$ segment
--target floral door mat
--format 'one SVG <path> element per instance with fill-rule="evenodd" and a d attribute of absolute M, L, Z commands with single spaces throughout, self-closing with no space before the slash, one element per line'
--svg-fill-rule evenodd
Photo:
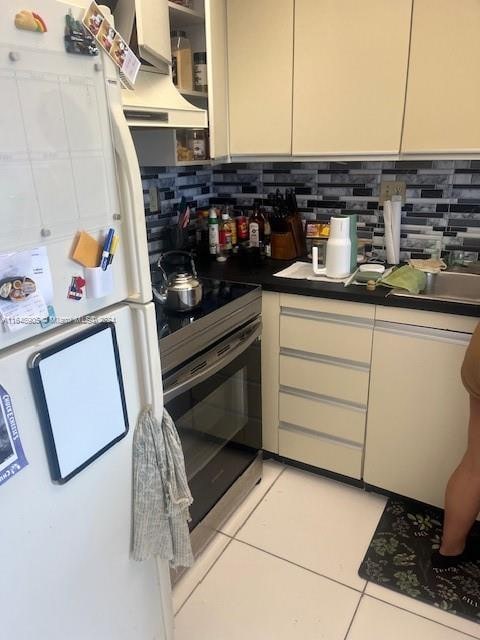
<path fill-rule="evenodd" d="M 441 510 L 424 506 L 407 500 L 389 499 L 358 573 L 362 578 L 457 615 L 468 618 L 480 623 L 480 561 L 465 562 L 454 569 L 439 571 L 432 568 L 430 558 L 433 551 L 439 548 L 442 530 L 443 514 Z M 474 538 L 471 542 L 480 550 L 480 523 L 476 522 L 471 534 Z"/>

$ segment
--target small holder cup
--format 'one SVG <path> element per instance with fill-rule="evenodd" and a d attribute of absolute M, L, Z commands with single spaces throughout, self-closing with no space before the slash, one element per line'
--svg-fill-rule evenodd
<path fill-rule="evenodd" d="M 84 268 L 86 287 L 86 296 L 90 299 L 96 299 L 105 297 L 109 295 L 113 292 L 113 271 L 110 267 L 103 271 L 101 267 L 96 267 L 92 268 Z"/>

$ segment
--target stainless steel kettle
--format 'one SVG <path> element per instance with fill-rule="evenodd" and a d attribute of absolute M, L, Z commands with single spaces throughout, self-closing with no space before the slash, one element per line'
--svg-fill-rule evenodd
<path fill-rule="evenodd" d="M 197 276 L 194 261 L 192 255 L 185 251 L 174 250 L 166 253 L 161 256 L 157 263 L 157 267 L 162 277 L 162 282 L 159 289 L 153 286 L 153 294 L 155 299 L 163 304 L 170 310 L 182 312 L 190 311 L 195 308 L 201 303 L 203 292 L 203 287 Z M 167 276 L 162 263 L 174 255 L 181 255 L 189 259 L 191 273 L 184 267 L 179 267 L 178 270 Z"/>

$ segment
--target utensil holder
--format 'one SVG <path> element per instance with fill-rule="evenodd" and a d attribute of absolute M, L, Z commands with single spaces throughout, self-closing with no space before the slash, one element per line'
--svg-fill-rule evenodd
<path fill-rule="evenodd" d="M 86 297 L 92 299 L 96 299 L 105 297 L 109 295 L 113 292 L 113 272 L 111 266 L 104 270 L 100 267 L 95 267 L 93 268 L 84 268 L 86 288 Z"/>
<path fill-rule="evenodd" d="M 291 231 L 286 232 L 273 232 L 271 236 L 271 256 L 273 259 L 286 260 L 297 258 L 297 252 L 293 235 Z"/>
<path fill-rule="evenodd" d="M 304 230 L 302 220 L 298 214 L 293 214 L 287 218 L 289 228 L 294 240 L 295 249 L 296 253 L 296 257 L 300 257 L 306 254 L 306 242 Z"/>

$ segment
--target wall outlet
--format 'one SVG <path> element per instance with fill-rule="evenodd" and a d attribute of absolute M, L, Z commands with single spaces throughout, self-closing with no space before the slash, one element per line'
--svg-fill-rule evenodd
<path fill-rule="evenodd" d="M 383 204 L 385 200 L 390 200 L 392 196 L 399 195 L 402 197 L 402 203 L 405 203 L 406 197 L 406 183 L 403 181 L 392 181 L 382 180 L 380 186 L 379 204 Z"/>

